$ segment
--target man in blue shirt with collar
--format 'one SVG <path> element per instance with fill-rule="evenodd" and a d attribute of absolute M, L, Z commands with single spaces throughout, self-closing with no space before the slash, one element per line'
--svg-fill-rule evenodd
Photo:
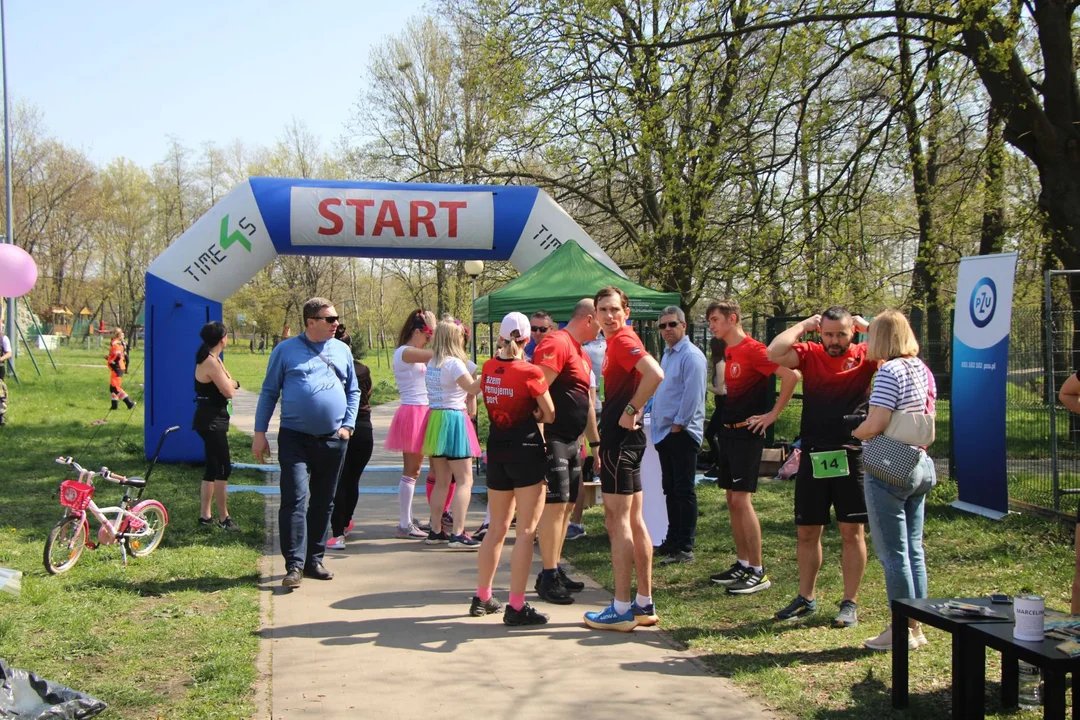
<path fill-rule="evenodd" d="M 695 483 L 697 458 L 703 436 L 706 392 L 706 357 L 688 338 L 685 315 L 680 307 L 669 306 L 662 311 L 658 325 L 667 347 L 661 361 L 664 377 L 653 398 L 651 414 L 651 432 L 660 463 L 668 518 L 668 530 L 666 538 L 656 553 L 662 564 L 692 562 L 698 512 Z"/>
<path fill-rule="evenodd" d="M 339 315 L 329 300 L 315 296 L 303 305 L 304 333 L 280 342 L 272 351 L 257 407 L 252 452 L 261 464 L 271 457 L 266 432 L 279 396 L 281 400 L 280 427 L 278 439 L 281 501 L 278 516 L 281 548 L 287 571 L 281 585 L 291 588 L 299 587 L 304 576 L 329 581 L 334 575 L 322 565 L 337 483 L 358 410 L 360 393 L 349 348 L 334 337 Z"/>

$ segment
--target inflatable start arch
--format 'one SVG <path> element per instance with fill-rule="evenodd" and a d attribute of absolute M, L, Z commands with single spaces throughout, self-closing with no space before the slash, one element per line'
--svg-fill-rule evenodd
<path fill-rule="evenodd" d="M 527 270 L 569 238 L 615 271 L 622 272 L 569 215 L 544 192 L 535 187 L 408 184 L 262 178 L 252 178 L 236 187 L 153 261 L 146 274 L 145 448 L 150 452 L 164 428 L 179 424 L 181 429 L 161 452 L 165 462 L 196 462 L 204 459 L 202 442 L 190 427 L 194 411 L 193 394 L 194 354 L 199 342 L 197 333 L 206 322 L 222 319 L 222 302 L 280 254 L 358 257 L 465 260 L 508 260 L 520 271 Z"/>

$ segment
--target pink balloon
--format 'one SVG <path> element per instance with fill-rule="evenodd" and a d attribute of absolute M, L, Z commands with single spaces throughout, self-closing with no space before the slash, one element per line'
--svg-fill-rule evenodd
<path fill-rule="evenodd" d="M 0 246 L 0 297 L 20 297 L 30 291 L 35 285 L 38 275 L 38 271 L 35 261 L 29 253 L 15 245 L 2 242 Z"/>

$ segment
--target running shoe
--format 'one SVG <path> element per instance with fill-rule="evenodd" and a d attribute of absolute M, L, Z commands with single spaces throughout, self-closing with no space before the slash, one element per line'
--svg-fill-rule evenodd
<path fill-rule="evenodd" d="M 227 516 L 226 519 L 217 523 L 218 527 L 227 532 L 240 532 L 241 528 L 234 522 L 231 516 Z"/>
<path fill-rule="evenodd" d="M 585 586 L 583 582 L 575 581 L 570 579 L 561 565 L 557 565 L 557 574 L 559 581 L 566 590 L 572 593 L 577 593 L 582 591 Z"/>
<path fill-rule="evenodd" d="M 550 617 L 537 611 L 526 602 L 520 610 L 516 610 L 511 606 L 506 607 L 503 620 L 505 625 L 512 626 L 526 626 L 546 624 Z"/>
<path fill-rule="evenodd" d="M 641 606 L 636 601 L 632 604 L 631 611 L 638 626 L 652 626 L 659 623 L 659 618 L 655 610 L 655 606 L 652 602 L 645 606 Z"/>
<path fill-rule="evenodd" d="M 692 551 L 676 551 L 663 557 L 659 560 L 660 564 L 665 565 L 691 563 L 695 562 L 696 558 Z"/>
<path fill-rule="evenodd" d="M 854 627 L 858 625 L 857 610 L 857 606 L 855 602 L 850 600 L 843 600 L 839 606 L 839 611 L 833 623 L 833 627 L 840 628 Z"/>
<path fill-rule="evenodd" d="M 448 547 L 455 549 L 479 550 L 481 543 L 471 537 L 465 532 L 460 535 L 450 535 Z"/>
<path fill-rule="evenodd" d="M 351 518 L 344 529 L 344 536 L 347 536 L 351 534 L 355 526 L 354 522 Z"/>
<path fill-rule="evenodd" d="M 344 549 L 346 545 L 344 536 L 336 536 L 338 537 L 333 537 L 328 541 L 326 545 L 326 549 L 331 550 L 337 550 Z"/>
<path fill-rule="evenodd" d="M 869 649 L 883 651 L 891 651 L 893 646 L 892 629 L 892 625 L 890 624 L 885 627 L 883 632 L 877 636 L 864 641 L 864 646 Z M 909 650 L 916 650 L 921 644 L 918 638 L 909 626 L 907 630 L 907 642 Z"/>
<path fill-rule="evenodd" d="M 714 465 L 713 465 L 704 472 L 703 477 L 708 480 L 715 480 L 719 478 L 720 472 L 720 468 Z"/>
<path fill-rule="evenodd" d="M 489 523 L 485 522 L 472 534 L 472 537 L 482 542 L 484 537 L 489 529 Z"/>
<path fill-rule="evenodd" d="M 422 530 L 414 524 L 410 524 L 408 528 L 398 527 L 396 530 L 395 537 L 401 539 L 423 539 L 427 537 L 429 533 Z"/>
<path fill-rule="evenodd" d="M 444 532 L 434 533 L 433 531 L 429 531 L 427 537 L 424 542 L 428 545 L 440 545 L 449 543 L 450 537 Z"/>
<path fill-rule="evenodd" d="M 771 581 L 763 570 L 757 572 L 750 567 L 739 580 L 727 586 L 726 592 L 730 594 L 747 595 L 768 589 L 771 585 Z"/>
<path fill-rule="evenodd" d="M 211 527 L 215 525 L 215 521 L 211 518 L 207 518 L 199 517 L 198 522 L 199 527 Z"/>
<path fill-rule="evenodd" d="M 587 534 L 583 524 L 573 523 L 572 522 L 568 524 L 566 536 L 566 540 L 575 540 L 586 536 Z"/>
<path fill-rule="evenodd" d="M 741 579 L 744 574 L 750 569 L 736 561 L 729 569 L 717 574 L 712 575 L 710 579 L 713 583 L 724 586 L 730 585 Z"/>
<path fill-rule="evenodd" d="M 546 576 L 542 573 L 538 576 L 534 586 L 538 596 L 543 600 L 553 604 L 562 605 L 572 604 L 575 601 L 570 592 L 560 581 L 557 573 Z"/>
<path fill-rule="evenodd" d="M 774 614 L 775 619 L 783 621 L 800 619 L 815 613 L 817 609 L 816 600 L 806 600 L 802 595 L 797 595 L 795 599 L 787 606 Z"/>
<path fill-rule="evenodd" d="M 452 513 L 449 511 L 445 511 L 442 516 L 441 525 L 442 523 L 442 531 L 449 535 L 452 534 L 453 524 L 454 522 Z"/>
<path fill-rule="evenodd" d="M 631 610 L 619 615 L 613 603 L 601 611 L 594 611 L 586 612 L 583 618 L 586 625 L 591 628 L 601 630 L 610 630 L 624 632 L 631 632 L 638 624 Z"/>
<path fill-rule="evenodd" d="M 412 524 L 425 533 L 429 532 L 431 528 L 430 523 L 420 521 L 414 518 Z"/>
<path fill-rule="evenodd" d="M 473 596 L 469 613 L 472 617 L 479 617 L 487 615 L 497 614 L 503 611 L 503 605 L 493 596 L 486 601 L 482 601 L 478 596 Z"/>

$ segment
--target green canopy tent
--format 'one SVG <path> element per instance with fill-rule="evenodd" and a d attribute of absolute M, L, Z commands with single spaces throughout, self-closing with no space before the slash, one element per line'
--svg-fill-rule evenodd
<path fill-rule="evenodd" d="M 473 303 L 473 324 L 499 322 L 508 312 L 517 311 L 529 315 L 538 310 L 547 310 L 557 322 L 568 321 L 576 303 L 585 297 L 590 297 L 603 287 L 613 285 L 622 288 L 629 298 L 633 319 L 655 319 L 662 309 L 669 306 L 679 306 L 680 294 L 660 292 L 630 281 L 591 256 L 570 239 L 525 273 L 491 294 L 476 299 Z"/>

